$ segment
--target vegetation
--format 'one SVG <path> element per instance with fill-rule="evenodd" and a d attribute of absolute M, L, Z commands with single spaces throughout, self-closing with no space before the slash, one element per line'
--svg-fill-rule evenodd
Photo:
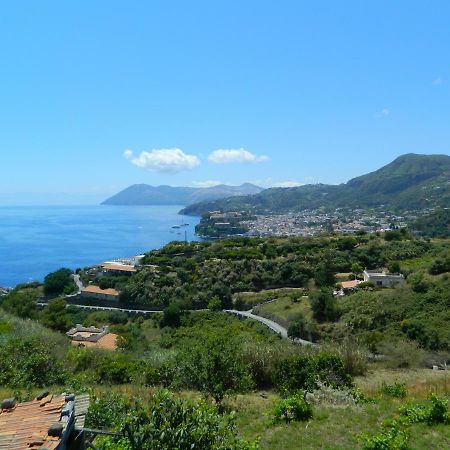
<path fill-rule="evenodd" d="M 87 419 L 90 427 L 112 430 L 119 435 L 96 438 L 95 445 L 98 449 L 175 448 L 248 449 L 318 448 L 426 448 L 431 438 L 436 448 L 448 448 L 450 439 L 447 372 L 427 369 L 433 365 L 443 367 L 450 361 L 448 299 L 450 277 L 446 265 L 450 242 L 442 239 L 426 240 L 401 231 L 387 235 L 327 236 L 312 238 L 276 238 L 260 239 L 234 238 L 217 242 L 193 243 L 172 243 L 162 249 L 146 253 L 144 268 L 130 278 L 108 276 L 108 284 L 121 283 L 129 302 L 138 306 L 157 304 L 162 311 L 149 318 L 116 312 L 82 311 L 59 297 L 50 300 L 45 308 L 36 309 L 36 303 L 44 294 L 42 285 L 22 285 L 0 299 L 0 390 L 4 397 L 30 398 L 43 386 L 55 392 L 91 392 L 93 402 Z M 396 267 L 406 276 L 406 282 L 386 290 L 366 285 L 343 297 L 332 296 L 335 281 L 359 276 L 361 267 Z M 64 332 L 75 323 L 108 327 L 119 336 L 116 352 L 71 346 Z M 219 310 L 228 305 L 270 317 L 288 327 L 289 335 L 319 342 L 317 346 L 301 346 L 280 338 L 259 322 L 238 319 Z M 212 311 L 191 311 L 208 305 Z"/>
<path fill-rule="evenodd" d="M 72 275 L 72 271 L 66 268 L 62 268 L 58 270 L 47 275 L 44 280 L 44 293 L 49 296 L 57 296 L 63 294 L 69 294 L 75 291 L 76 287 L 71 275 Z"/>
<path fill-rule="evenodd" d="M 446 237 L 450 237 L 450 209 L 440 208 L 430 214 L 416 220 L 411 226 L 412 229 L 418 232 L 422 235 L 434 238 L 439 237 L 443 238 Z"/>

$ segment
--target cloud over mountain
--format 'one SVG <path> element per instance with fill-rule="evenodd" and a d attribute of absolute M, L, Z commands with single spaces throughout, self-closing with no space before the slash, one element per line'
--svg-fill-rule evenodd
<path fill-rule="evenodd" d="M 175 173 L 187 170 L 191 170 L 200 165 L 200 160 L 197 156 L 184 153 L 181 149 L 175 148 L 171 148 L 169 149 L 154 149 L 150 151 L 142 151 L 139 155 L 135 156 L 131 150 L 125 150 L 124 157 L 134 165 L 141 168 L 158 172 Z"/>
<path fill-rule="evenodd" d="M 212 152 L 208 157 L 209 161 L 215 164 L 242 163 L 258 163 L 263 162 L 268 160 L 268 157 L 263 155 L 256 155 L 242 148 L 239 149 L 218 149 Z"/>

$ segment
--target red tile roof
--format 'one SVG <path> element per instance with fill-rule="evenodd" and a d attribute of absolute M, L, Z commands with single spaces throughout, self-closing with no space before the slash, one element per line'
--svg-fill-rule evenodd
<path fill-rule="evenodd" d="M 119 296 L 120 292 L 116 290 L 111 288 L 107 289 L 102 289 L 99 287 L 94 285 L 90 285 L 82 289 L 82 292 L 100 294 L 114 296 Z"/>
<path fill-rule="evenodd" d="M 342 287 L 342 288 L 347 289 L 351 289 L 356 287 L 360 282 L 359 280 L 353 280 L 349 281 L 344 281 L 340 283 Z"/>
<path fill-rule="evenodd" d="M 65 404 L 65 396 L 60 396 L 54 397 L 50 395 L 40 400 L 35 400 L 17 404 L 12 410 L 1 410 L 0 415 L 0 450 L 36 450 L 44 447 L 50 450 L 57 449 L 60 442 L 61 438 L 48 436 L 48 430 L 50 426 L 60 421 L 61 411 Z"/>

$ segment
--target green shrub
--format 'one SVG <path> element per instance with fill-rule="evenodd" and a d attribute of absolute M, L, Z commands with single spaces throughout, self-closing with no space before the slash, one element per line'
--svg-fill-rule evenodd
<path fill-rule="evenodd" d="M 332 387 L 337 388 L 344 386 L 348 387 L 352 387 L 352 376 L 346 371 L 343 360 L 338 356 L 334 354 L 326 352 L 321 352 L 316 354 L 295 356 L 284 359 L 276 364 L 274 376 L 274 383 L 278 390 L 283 393 L 287 393 L 294 392 L 300 389 L 311 391 L 318 387 L 318 382 L 324 383 Z"/>
<path fill-rule="evenodd" d="M 97 376 L 99 382 L 107 384 L 123 384 L 131 382 L 137 370 L 136 363 L 123 355 L 119 354 L 113 354 L 111 355 L 104 355 L 97 364 L 95 369 Z"/>
<path fill-rule="evenodd" d="M 273 415 L 273 422 L 276 423 L 283 421 L 287 423 L 294 421 L 300 421 L 309 420 L 313 415 L 313 411 L 311 406 L 304 398 L 304 392 L 298 392 L 298 393 L 290 397 L 278 400 L 274 406 L 272 413 Z"/>
<path fill-rule="evenodd" d="M 363 450 L 408 450 L 409 448 L 408 444 L 409 436 L 408 432 L 404 429 L 396 422 L 393 422 L 387 426 L 381 428 L 383 429 L 377 434 L 371 437 L 367 437 L 365 442 L 363 445 Z"/>
<path fill-rule="evenodd" d="M 66 379 L 67 375 L 60 361 L 55 358 L 53 350 L 50 346 L 36 338 L 32 337 L 25 338 L 15 338 L 8 341 L 4 344 L 0 345 L 0 385 L 12 387 L 26 387 L 30 386 L 42 387 L 54 384 L 62 384 Z"/>
<path fill-rule="evenodd" d="M 126 399 L 122 394 L 111 392 L 98 397 L 91 398 L 88 412 L 86 416 L 86 425 L 89 427 L 99 429 L 112 429 L 120 425 L 127 413 L 127 403 Z"/>
<path fill-rule="evenodd" d="M 166 391 L 161 391 L 152 398 L 148 405 L 136 400 L 130 402 L 127 406 L 127 415 L 123 414 L 123 418 L 120 428 L 120 437 L 106 437 L 96 440 L 96 447 L 100 450 L 162 450 L 185 449 L 220 450 L 257 450 L 260 446 L 255 442 L 247 442 L 240 439 L 237 435 L 234 414 L 219 414 L 217 408 L 204 403 L 183 402 L 174 398 Z"/>
<path fill-rule="evenodd" d="M 384 381 L 380 389 L 380 392 L 386 395 L 397 398 L 405 398 L 407 395 L 406 385 L 404 383 L 400 383 L 396 382 L 393 384 L 386 384 Z"/>
<path fill-rule="evenodd" d="M 446 424 L 450 424 L 450 413 L 448 407 L 448 400 L 446 399 L 437 397 L 433 392 L 429 397 L 431 405 L 424 405 L 418 404 L 401 407 L 399 410 L 400 414 L 405 417 L 408 423 L 417 423 L 424 422 L 430 425 L 442 423 Z"/>

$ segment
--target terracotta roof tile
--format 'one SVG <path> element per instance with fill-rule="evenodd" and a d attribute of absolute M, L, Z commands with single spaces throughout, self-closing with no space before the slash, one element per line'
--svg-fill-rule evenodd
<path fill-rule="evenodd" d="M 90 285 L 82 289 L 82 292 L 100 294 L 108 295 L 113 296 L 119 296 L 120 292 L 116 290 L 111 288 L 106 289 L 102 289 L 99 287 L 94 285 Z"/>
<path fill-rule="evenodd" d="M 44 446 L 50 450 L 57 449 L 60 442 L 60 438 L 48 436 L 48 430 L 50 426 L 60 421 L 61 411 L 65 404 L 65 396 L 60 396 L 54 397 L 50 395 L 41 400 L 35 400 L 17 404 L 12 410 L 1 410 L 0 415 L 0 450 L 19 450 L 32 449 L 37 450 Z"/>

